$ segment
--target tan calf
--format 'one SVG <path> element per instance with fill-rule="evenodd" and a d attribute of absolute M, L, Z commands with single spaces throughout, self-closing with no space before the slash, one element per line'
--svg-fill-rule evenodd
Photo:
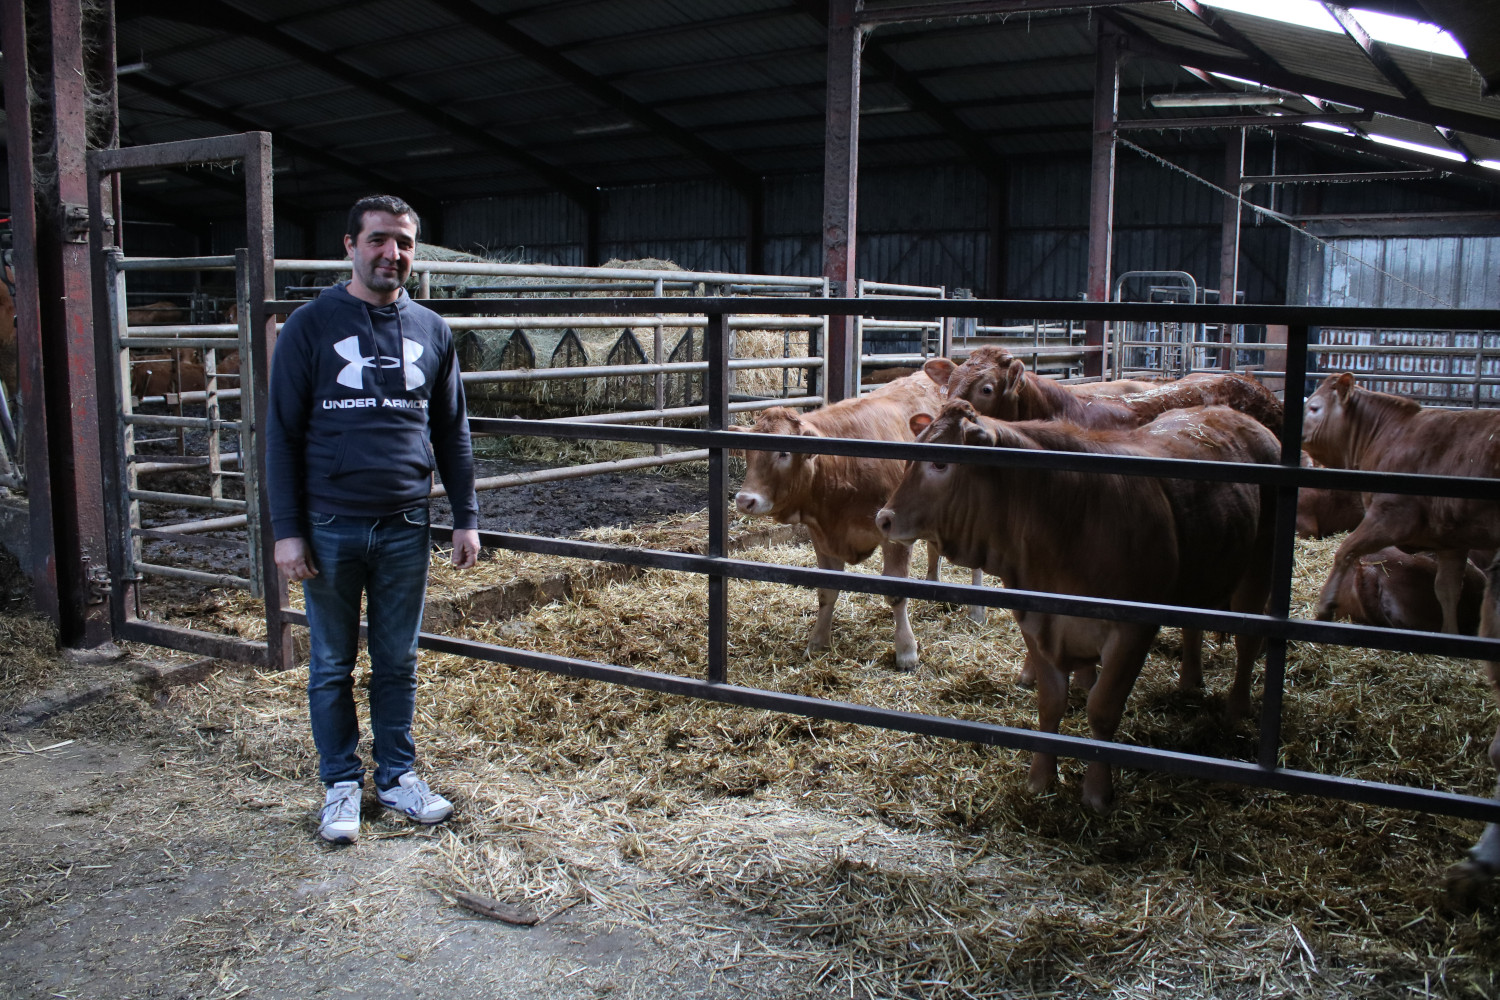
<path fill-rule="evenodd" d="M 900 480 L 902 461 L 782 452 L 748 451 L 746 478 L 734 501 L 740 513 L 807 525 L 819 568 L 838 570 L 863 561 L 880 548 L 884 575 L 907 576 L 911 547 L 885 539 L 875 524 L 875 515 Z M 902 377 L 861 398 L 851 399 L 800 415 L 785 406 L 762 411 L 751 431 L 758 433 L 903 441 L 913 440 L 910 421 L 914 415 L 934 415 L 941 404 L 936 386 L 922 373 Z M 898 666 L 911 670 L 918 662 L 918 647 L 909 623 L 905 599 L 892 601 L 895 623 L 895 653 Z M 820 588 L 816 622 L 808 642 L 809 653 L 830 645 L 832 618 L 839 591 Z M 929 579 L 937 579 L 938 557 L 929 551 Z"/>

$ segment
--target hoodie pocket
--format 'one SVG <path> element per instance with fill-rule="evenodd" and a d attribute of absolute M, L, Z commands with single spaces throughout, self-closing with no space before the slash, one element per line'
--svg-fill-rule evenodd
<path fill-rule="evenodd" d="M 339 476 L 344 469 L 348 448 L 348 443 L 346 439 L 341 438 L 336 446 L 333 458 L 327 469 L 326 476 L 332 478 Z"/>

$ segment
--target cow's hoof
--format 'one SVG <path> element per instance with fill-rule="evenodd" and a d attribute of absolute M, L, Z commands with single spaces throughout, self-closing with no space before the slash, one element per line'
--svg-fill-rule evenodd
<path fill-rule="evenodd" d="M 1455 911 L 1468 912 L 1476 908 L 1485 887 L 1494 879 L 1495 870 L 1488 865 L 1473 858 L 1468 858 L 1449 869 L 1444 878 L 1447 905 Z"/>
<path fill-rule="evenodd" d="M 913 651 L 908 654 L 897 653 L 895 659 L 897 668 L 902 671 L 907 672 L 915 671 L 919 664 L 919 656 L 917 651 Z"/>
<path fill-rule="evenodd" d="M 1085 788 L 1082 794 L 1082 802 L 1096 814 L 1102 816 L 1108 815 L 1113 810 L 1114 800 L 1112 788 L 1106 788 L 1101 791 L 1095 791 Z"/>
<path fill-rule="evenodd" d="M 987 623 L 987 608 L 984 606 L 972 606 L 969 610 L 969 619 L 976 624 L 983 625 Z"/>

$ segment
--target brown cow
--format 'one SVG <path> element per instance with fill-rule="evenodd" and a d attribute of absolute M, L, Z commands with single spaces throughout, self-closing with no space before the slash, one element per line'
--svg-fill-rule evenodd
<path fill-rule="evenodd" d="M 1475 477 L 1500 477 L 1500 410 L 1426 410 L 1410 400 L 1357 387 L 1351 373 L 1329 375 L 1307 401 L 1303 447 L 1313 459 L 1333 468 Z M 1333 596 L 1360 557 L 1393 545 L 1408 551 L 1433 551 L 1437 562 L 1436 593 L 1444 610 L 1443 631 L 1457 632 L 1457 607 L 1469 550 L 1500 548 L 1500 503 L 1398 494 L 1365 494 L 1366 515 L 1340 546 L 1318 604 L 1318 617 L 1326 619 L 1331 613 Z"/>
<path fill-rule="evenodd" d="M 937 542 L 945 558 L 1000 576 L 1006 587 L 1074 595 L 1264 613 L 1269 590 L 1273 491 L 1251 485 L 1025 469 L 1009 469 L 913 461 L 877 522 L 890 539 L 909 543 L 919 538 Z M 919 441 L 1075 452 L 1274 463 L 1280 454 L 1276 438 L 1251 418 L 1223 406 L 1170 412 L 1146 427 L 1125 431 L 1087 431 L 1065 423 L 1038 421 L 1010 424 L 983 417 L 965 400 L 952 400 L 935 421 L 914 418 Z M 1099 664 L 1099 674 L 1086 699 L 1092 736 L 1111 741 L 1158 626 L 1032 612 L 1015 613 L 1031 658 L 1036 661 L 1040 730 L 1056 733 L 1067 702 L 1068 674 Z M 1238 640 L 1238 667 L 1226 707 L 1234 720 L 1248 712 L 1250 671 L 1262 643 L 1244 636 Z M 1083 780 L 1082 801 L 1101 813 L 1113 803 L 1110 766 L 1092 761 Z M 1031 763 L 1030 786 L 1040 792 L 1056 779 L 1055 755 L 1036 752 Z M 1184 668 L 1182 686 L 1202 684 Z"/>
<path fill-rule="evenodd" d="M 846 564 L 863 562 L 878 547 L 882 550 L 884 575 L 907 576 L 911 547 L 886 540 L 875 524 L 875 514 L 901 478 L 902 461 L 782 452 L 748 451 L 745 482 L 735 498 L 737 510 L 751 516 L 769 516 L 781 523 L 801 523 L 807 526 L 820 568 L 842 570 Z M 896 380 L 858 399 L 848 399 L 802 415 L 785 406 L 764 410 L 750 430 L 759 433 L 911 441 L 910 419 L 915 415 L 934 415 L 941 404 L 936 387 L 924 374 L 915 374 Z M 907 617 L 907 601 L 893 600 L 896 661 L 903 670 L 917 665 L 918 648 Z M 807 648 L 811 652 L 828 647 L 837 589 L 818 589 L 819 610 Z M 929 579 L 936 579 L 938 561 L 935 550 L 929 552 Z"/>
<path fill-rule="evenodd" d="M 1358 526 L 1364 515 L 1364 504 L 1360 494 L 1352 491 L 1309 488 L 1299 488 L 1296 522 L 1296 532 L 1299 537 L 1316 539 L 1351 530 Z M 1305 468 L 1322 468 L 1322 464 L 1314 460 L 1304 450 L 1301 454 L 1301 466 Z"/>
<path fill-rule="evenodd" d="M 1346 575 L 1333 603 L 1333 618 L 1371 626 L 1436 632 L 1442 629 L 1443 613 L 1435 593 L 1436 561 L 1426 553 L 1407 554 L 1394 546 L 1360 558 L 1353 572 Z M 1474 564 L 1465 564 L 1458 613 L 1458 628 L 1463 634 L 1475 635 L 1479 627 L 1485 577 Z"/>
<path fill-rule="evenodd" d="M 1101 429 L 1139 427 L 1170 409 L 1223 404 L 1248 414 L 1279 435 L 1284 410 L 1274 395 L 1253 379 L 1236 373 L 1198 372 L 1173 381 L 1147 386 L 1141 391 L 1117 395 L 1101 392 L 1099 387 L 1119 385 L 1114 382 L 1072 387 L 1034 374 L 1002 348 L 987 346 L 975 349 L 963 365 L 956 366 L 948 359 L 931 359 L 924 367 L 930 378 L 946 388 L 948 399 L 967 399 L 981 414 L 1004 420 L 1065 420 L 1085 428 Z"/>
<path fill-rule="evenodd" d="M 1405 398 L 1357 387 L 1351 373 L 1329 375 L 1307 401 L 1303 446 L 1314 459 L 1332 467 L 1373 471 L 1495 478 L 1500 476 L 1500 410 L 1428 410 Z M 1366 515 L 1340 546 L 1317 603 L 1316 617 L 1328 621 L 1335 614 L 1336 600 L 1361 557 L 1393 545 L 1409 551 L 1432 551 L 1435 559 L 1434 590 L 1442 610 L 1442 630 L 1458 632 L 1460 604 L 1469 551 L 1500 548 L 1500 503 L 1433 496 L 1365 493 Z M 1489 824 L 1467 860 L 1449 872 L 1449 887 L 1456 897 L 1467 898 L 1500 871 L 1500 825 Z M 1487 570 L 1478 635 L 1500 637 L 1500 583 L 1500 561 Z M 1491 687 L 1500 700 L 1500 661 L 1486 662 Z M 1488 753 L 1492 764 L 1500 769 L 1500 733 L 1498 729 Z"/>
<path fill-rule="evenodd" d="M 187 322 L 188 313 L 181 305 L 167 300 L 159 300 L 146 305 L 127 309 L 127 322 L 129 326 L 158 325 L 175 325 Z"/>

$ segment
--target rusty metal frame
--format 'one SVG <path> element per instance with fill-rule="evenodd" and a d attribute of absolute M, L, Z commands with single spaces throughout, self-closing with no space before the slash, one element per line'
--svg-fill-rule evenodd
<path fill-rule="evenodd" d="M 253 475 L 264 475 L 264 439 L 257 426 L 267 404 L 267 373 L 276 335 L 275 319 L 264 303 L 274 295 L 274 257 L 271 140 L 269 132 L 250 132 L 236 135 L 92 152 L 88 158 L 90 245 L 94 276 L 95 332 L 100 356 L 117 357 L 116 324 L 110 309 L 109 269 L 105 265 L 107 227 L 103 199 L 106 179 L 124 172 L 219 162 L 241 162 L 245 179 L 248 252 L 243 256 L 242 280 L 252 308 L 241 319 L 251 347 L 241 357 L 241 384 L 252 391 L 240 394 L 244 424 L 251 432 L 241 439 L 241 454 L 253 457 Z M 131 545 L 128 482 L 131 470 L 124 468 L 118 443 L 133 421 L 123 411 L 124 385 L 112 378 L 100 383 L 99 418 L 103 470 L 102 503 L 108 524 L 111 620 L 117 637 L 278 669 L 291 665 L 291 637 L 282 613 L 285 590 L 274 564 L 274 542 L 269 531 L 256 531 L 257 524 L 269 524 L 268 499 L 261 490 L 246 493 L 253 545 L 252 567 L 258 567 L 262 591 L 266 594 L 267 642 L 254 642 L 143 620 L 135 615 L 135 581 L 128 578 L 126 546 Z"/>
<path fill-rule="evenodd" d="M 50 464 L 49 428 L 44 418 L 47 396 L 43 355 L 37 239 L 36 195 L 32 170 L 34 159 L 25 5 L 19 2 L 0 4 L 0 47 L 4 52 L 5 107 L 16 292 L 15 296 L 18 361 L 18 393 L 29 413 L 23 428 L 29 519 L 29 573 L 35 607 L 54 621 L 61 621 L 58 569 L 54 549 L 53 485 Z"/>

